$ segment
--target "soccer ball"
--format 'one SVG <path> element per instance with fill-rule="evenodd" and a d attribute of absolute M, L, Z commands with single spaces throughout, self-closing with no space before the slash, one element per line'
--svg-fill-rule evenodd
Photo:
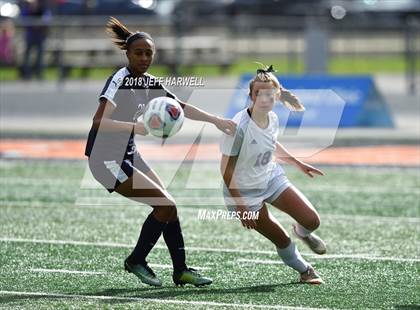
<path fill-rule="evenodd" d="M 178 132 L 181 128 L 184 120 L 184 113 L 182 108 L 179 103 L 175 100 L 171 98 L 167 97 L 158 97 L 151 100 L 148 104 L 146 110 L 143 115 L 143 119 L 145 127 L 153 136 L 165 139 L 172 136 Z"/>

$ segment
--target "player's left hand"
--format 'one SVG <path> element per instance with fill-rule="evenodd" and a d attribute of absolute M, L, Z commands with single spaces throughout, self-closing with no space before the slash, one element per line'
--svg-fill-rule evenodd
<path fill-rule="evenodd" d="M 323 176 L 324 174 L 321 170 L 317 169 L 310 165 L 305 163 L 300 163 L 298 166 L 300 170 L 306 174 L 310 177 L 313 178 L 314 176 L 313 174 L 319 175 Z"/>
<path fill-rule="evenodd" d="M 236 130 L 236 123 L 231 120 L 218 117 L 217 117 L 214 123 L 215 126 L 220 130 L 226 134 L 233 136 L 235 134 Z"/>

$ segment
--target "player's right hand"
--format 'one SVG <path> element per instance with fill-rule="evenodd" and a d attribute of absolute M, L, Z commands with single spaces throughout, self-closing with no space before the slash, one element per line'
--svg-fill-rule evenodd
<path fill-rule="evenodd" d="M 145 136 L 149 133 L 147 129 L 145 127 L 143 122 L 138 122 L 134 124 L 134 134 L 137 134 Z"/>
<path fill-rule="evenodd" d="M 221 117 L 216 117 L 215 123 L 214 123 L 217 128 L 226 134 L 231 136 L 235 136 L 234 135 L 236 131 L 236 127 L 237 127 L 236 123 L 229 119 L 219 118 Z"/>
<path fill-rule="evenodd" d="M 244 227 L 244 228 L 251 229 L 255 229 L 257 226 L 257 224 L 255 220 L 250 217 L 248 216 L 250 216 L 252 212 L 251 211 L 248 207 L 242 205 L 236 207 L 236 211 L 238 214 L 241 222 Z"/>

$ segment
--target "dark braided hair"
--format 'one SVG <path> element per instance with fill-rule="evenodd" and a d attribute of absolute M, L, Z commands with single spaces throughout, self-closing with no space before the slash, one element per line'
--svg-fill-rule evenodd
<path fill-rule="evenodd" d="M 111 35 L 113 43 L 121 50 L 127 50 L 131 43 L 138 39 L 148 39 L 153 42 L 155 41 L 152 38 L 149 33 L 143 32 L 133 32 L 129 31 L 127 27 L 114 17 L 110 17 L 106 27 L 107 32 Z"/>

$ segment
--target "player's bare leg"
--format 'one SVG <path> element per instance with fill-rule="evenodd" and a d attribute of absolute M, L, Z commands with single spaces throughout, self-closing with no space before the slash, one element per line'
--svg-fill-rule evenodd
<path fill-rule="evenodd" d="M 153 169 L 150 169 L 146 174 L 149 178 L 157 184 L 163 189 L 165 189 L 164 183 L 163 182 L 157 174 Z"/>
<path fill-rule="evenodd" d="M 156 175 L 154 175 L 149 171 L 150 177 L 137 169 L 135 169 L 132 176 L 128 180 L 121 184 L 116 188 L 116 192 L 132 200 L 152 206 L 156 215 L 158 220 L 162 221 L 168 221 L 172 219 L 175 214 L 173 209 L 176 209 L 175 201 L 167 191 L 159 183 L 155 182 L 152 178 L 160 182 L 161 182 Z"/>
<path fill-rule="evenodd" d="M 307 244 L 312 251 L 318 254 L 322 254 L 326 253 L 326 246 L 323 240 L 312 231 L 316 230 L 320 224 L 320 218 L 317 212 L 310 202 L 298 189 L 293 186 L 291 186 L 284 191 L 276 200 L 270 203 L 275 207 L 288 214 L 298 222 L 292 226 L 297 237 Z"/>
<path fill-rule="evenodd" d="M 319 284 L 323 283 L 322 279 L 315 271 L 311 265 L 301 256 L 294 243 L 293 243 L 285 230 L 271 214 L 265 204 L 259 213 L 256 230 L 275 244 L 277 248 L 277 252 L 284 262 L 287 265 L 298 271 L 300 274 L 299 281 L 303 283 L 315 284 Z"/>
<path fill-rule="evenodd" d="M 289 236 L 287 232 L 280 224 L 276 219 L 268 210 L 264 203 L 263 209 L 262 207 L 259 212 L 258 220 L 256 220 L 257 225 L 256 230 L 257 231 L 272 242 L 279 248 L 285 248 L 289 245 L 291 241 Z"/>

